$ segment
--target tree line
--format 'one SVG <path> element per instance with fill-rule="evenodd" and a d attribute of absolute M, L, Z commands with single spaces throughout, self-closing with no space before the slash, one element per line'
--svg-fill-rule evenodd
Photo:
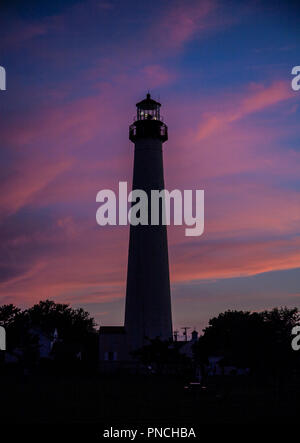
<path fill-rule="evenodd" d="M 135 353 L 135 358 L 145 365 L 160 368 L 164 366 L 187 366 L 196 365 L 203 367 L 208 364 L 210 356 L 221 356 L 220 365 L 226 366 L 231 365 L 240 368 L 249 368 L 252 373 L 266 373 L 276 375 L 296 370 L 299 366 L 300 353 L 293 350 L 291 345 L 293 326 L 300 324 L 300 314 L 297 308 L 282 307 L 258 312 L 228 310 L 209 320 L 208 326 L 204 328 L 199 338 L 192 346 L 192 357 L 187 357 L 182 350 L 183 343 L 174 343 L 162 342 L 158 339 L 150 340 L 148 344 Z M 97 364 L 98 350 L 98 336 L 95 321 L 88 312 L 81 308 L 74 309 L 67 304 L 56 303 L 50 300 L 41 301 L 30 308 L 23 310 L 12 304 L 0 306 L 0 325 L 6 329 L 7 343 L 7 351 L 12 352 L 16 349 L 22 350 L 20 358 L 24 364 L 33 364 L 37 362 L 39 357 L 39 345 L 37 331 L 52 339 L 55 329 L 58 334 L 58 338 L 55 342 L 52 351 L 52 357 L 57 360 L 65 361 L 74 359 L 79 352 L 81 359 L 89 359 L 92 354 L 93 363 Z"/>

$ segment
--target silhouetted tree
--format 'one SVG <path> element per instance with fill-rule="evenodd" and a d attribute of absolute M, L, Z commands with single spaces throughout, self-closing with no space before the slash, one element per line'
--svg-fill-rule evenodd
<path fill-rule="evenodd" d="M 79 342 L 90 334 L 95 332 L 95 323 L 93 318 L 91 318 L 89 313 L 81 308 L 76 309 L 72 308 L 67 304 L 56 303 L 50 300 L 42 301 L 25 311 L 31 327 L 36 327 L 41 329 L 44 333 L 49 334 L 53 333 L 54 329 L 56 328 L 60 336 L 67 342 Z"/>
<path fill-rule="evenodd" d="M 82 353 L 89 345 L 90 341 L 94 342 L 94 337 L 96 333 L 94 319 L 90 317 L 89 313 L 81 308 L 74 309 L 67 304 L 56 303 L 50 300 L 41 301 L 26 311 L 26 315 L 32 328 L 38 328 L 46 334 L 51 335 L 57 329 L 60 340 L 53 348 L 53 353 L 58 360 L 65 361 L 72 360 L 78 352 Z M 94 349 L 97 353 L 97 348 Z"/>
<path fill-rule="evenodd" d="M 27 318 L 26 312 L 17 307 L 11 304 L 0 306 L 0 325 L 6 328 L 7 350 L 10 352 L 16 351 L 17 349 L 21 352 L 15 352 L 15 356 L 21 361 L 26 362 L 35 362 L 38 355 L 38 345 L 37 338 L 30 334 L 28 316 Z"/>
<path fill-rule="evenodd" d="M 300 314 L 297 308 L 290 309 L 286 307 L 276 308 L 269 311 L 263 311 L 260 314 L 264 322 L 264 339 L 263 341 L 265 345 L 262 354 L 263 359 L 267 364 L 269 368 L 272 368 L 275 375 L 282 375 L 290 371 L 299 360 L 299 353 L 292 350 L 291 345 L 292 336 L 291 335 L 292 328 L 300 322 Z"/>
<path fill-rule="evenodd" d="M 6 328 L 7 334 L 8 351 L 19 347 L 23 352 L 23 359 L 32 363 L 36 360 L 38 353 L 38 338 L 35 331 L 39 331 L 51 337 L 55 329 L 57 329 L 59 337 L 63 340 L 55 345 L 52 352 L 61 360 L 65 360 L 89 347 L 91 341 L 97 353 L 96 341 L 95 339 L 96 335 L 94 319 L 90 317 L 89 313 L 81 308 L 75 309 L 66 304 L 60 304 L 50 300 L 42 301 L 30 308 L 23 311 L 11 304 L 0 307 L 0 324 Z"/>
<path fill-rule="evenodd" d="M 20 314 L 21 313 L 21 309 L 17 307 L 12 304 L 7 304 L 9 305 L 4 305 L 0 306 L 0 325 L 5 327 L 6 329 L 13 325 L 15 323 L 16 319 Z"/>
<path fill-rule="evenodd" d="M 23 345 L 29 338 L 26 332 L 28 329 L 28 325 L 23 311 L 19 308 L 11 304 L 6 305 L 0 306 L 0 325 L 6 329 L 7 347 L 8 350 L 11 350 L 18 346 Z"/>
<path fill-rule="evenodd" d="M 291 333 L 293 326 L 299 322 L 300 316 L 297 308 L 290 309 L 286 308 L 275 308 L 270 311 L 264 311 L 260 313 L 244 311 L 233 311 L 229 310 L 209 320 L 209 326 L 203 330 L 203 334 L 194 348 L 196 359 L 199 363 L 206 363 L 208 356 L 215 355 L 219 355 L 224 357 L 224 361 L 238 367 L 249 367 L 255 372 L 264 373 L 262 372 L 272 373 L 276 375 L 280 372 L 290 370 L 296 362 L 298 357 L 291 347 L 291 342 L 292 338 Z"/>

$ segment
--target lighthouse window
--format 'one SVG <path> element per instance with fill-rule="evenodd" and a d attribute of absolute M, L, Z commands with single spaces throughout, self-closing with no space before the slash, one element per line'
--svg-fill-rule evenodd
<path fill-rule="evenodd" d="M 160 120 L 160 114 L 159 109 L 158 107 L 154 107 L 156 108 L 144 109 L 138 108 L 137 115 L 138 120 L 147 120 L 151 119 L 156 120 Z"/>

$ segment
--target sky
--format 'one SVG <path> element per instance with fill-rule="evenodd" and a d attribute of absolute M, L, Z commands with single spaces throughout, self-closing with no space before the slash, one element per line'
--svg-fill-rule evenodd
<path fill-rule="evenodd" d="M 143 99 L 147 91 L 162 103 L 161 112 L 169 129 L 169 140 L 163 145 L 166 189 L 205 189 L 205 231 L 201 237 L 185 237 L 183 227 L 168 227 L 170 269 L 174 330 L 186 326 L 202 329 L 211 317 L 227 309 L 259 311 L 277 306 L 300 306 L 300 254 L 300 92 L 291 89 L 291 68 L 299 64 L 300 12 L 296 2 L 272 1 L 169 0 L 137 1 L 98 0 L 70 1 L 8 2 L 1 5 L 0 50 L 0 65 L 6 68 L 7 90 L 0 92 L 0 240 L 0 304 L 14 303 L 23 309 L 46 298 L 87 309 L 100 325 L 121 325 L 124 318 L 129 227 L 99 227 L 96 222 L 96 193 L 103 188 L 117 190 L 119 181 L 131 183 L 133 164 L 133 145 L 128 139 L 128 128 L 135 116 L 135 103 Z"/>

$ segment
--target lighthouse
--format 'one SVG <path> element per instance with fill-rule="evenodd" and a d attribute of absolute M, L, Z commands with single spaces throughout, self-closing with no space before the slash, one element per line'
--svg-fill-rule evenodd
<path fill-rule="evenodd" d="M 137 112 L 135 121 L 129 128 L 129 138 L 134 144 L 133 190 L 137 189 L 145 191 L 148 197 L 148 225 L 130 225 L 130 232 L 127 277 L 125 316 L 125 329 L 127 345 L 129 352 L 137 349 L 148 343 L 150 339 L 170 340 L 172 336 L 172 324 L 170 286 L 167 234 L 167 228 L 162 222 L 162 211 L 163 205 L 161 204 L 157 225 L 151 225 L 151 191 L 156 190 L 160 191 L 164 189 L 163 144 L 168 138 L 168 127 L 162 120 L 160 113 L 161 104 L 151 98 L 149 92 L 145 99 L 136 104 Z"/>
<path fill-rule="evenodd" d="M 142 224 L 130 225 L 125 314 L 125 326 L 101 326 L 99 330 L 99 354 L 100 366 L 103 371 L 112 371 L 119 367 L 132 363 L 133 356 L 132 352 L 149 343 L 151 339 L 172 340 L 172 322 L 170 288 L 167 233 L 166 226 L 163 222 L 163 202 L 161 201 L 155 224 L 151 225 L 151 191 L 160 191 L 164 190 L 163 144 L 168 138 L 168 129 L 160 115 L 161 104 L 153 100 L 148 93 L 145 99 L 136 104 L 137 112 L 134 123 L 129 127 L 129 138 L 134 144 L 133 190 L 140 190 L 147 194 L 148 200 L 148 225 Z"/>

